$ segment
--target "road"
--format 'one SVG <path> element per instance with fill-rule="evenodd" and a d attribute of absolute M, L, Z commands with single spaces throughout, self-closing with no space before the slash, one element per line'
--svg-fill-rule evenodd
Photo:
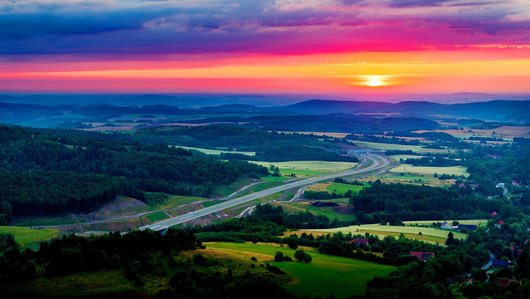
<path fill-rule="evenodd" d="M 354 168 L 346 171 L 319 176 L 293 182 L 282 185 L 229 200 L 213 206 L 208 207 L 171 218 L 138 228 L 141 230 L 149 229 L 157 231 L 163 230 L 173 226 L 197 219 L 198 218 L 243 204 L 276 193 L 313 184 L 317 182 L 330 180 L 336 178 L 362 174 L 383 169 L 390 165 L 390 161 L 385 157 L 370 153 L 364 153 L 359 155 L 361 162 Z"/>

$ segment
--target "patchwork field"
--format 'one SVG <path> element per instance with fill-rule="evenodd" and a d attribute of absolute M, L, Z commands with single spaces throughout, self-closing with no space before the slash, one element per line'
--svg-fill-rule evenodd
<path fill-rule="evenodd" d="M 332 172 L 337 172 L 353 168 L 357 165 L 356 163 L 346 162 L 338 162 L 316 161 L 297 161 L 275 162 L 249 161 L 249 162 L 264 166 L 265 167 L 270 167 L 271 164 L 279 168 L 282 175 L 287 175 L 294 174 L 297 176 L 310 176 L 319 175 Z"/>
<path fill-rule="evenodd" d="M 311 248 L 302 248 L 313 257 L 312 263 L 290 262 L 272 262 L 275 252 L 280 251 L 293 258 L 295 251 L 287 247 L 282 247 L 276 244 L 250 243 L 205 243 L 206 247 L 203 254 L 222 255 L 232 258 L 250 261 L 250 257 L 256 257 L 259 263 L 270 263 L 277 266 L 289 275 L 292 280 L 283 286 L 297 295 L 319 296 L 324 297 L 333 292 L 337 298 L 346 298 L 350 296 L 363 294 L 366 288 L 366 283 L 374 276 L 384 276 L 396 268 L 393 267 L 352 259 L 321 254 L 315 249 Z"/>
<path fill-rule="evenodd" d="M 472 136 L 481 137 L 494 137 L 506 139 L 510 140 L 516 137 L 530 137 L 530 126 L 502 126 L 492 129 L 472 129 L 450 130 L 432 130 L 435 132 L 443 132 L 454 136 L 460 138 L 467 138 Z M 428 132 L 430 131 L 420 130 L 422 131 L 416 131 L 419 133 L 424 132 Z"/>
<path fill-rule="evenodd" d="M 58 237 L 60 232 L 56 229 L 34 229 L 25 227 L 7 226 L 0 226 L 0 233 L 9 234 L 7 233 L 14 235 L 16 242 L 23 247 L 38 248 L 38 243 L 49 240 L 55 237 Z"/>
<path fill-rule="evenodd" d="M 256 154 L 255 152 L 245 151 L 238 151 L 218 150 L 210 149 L 194 147 L 178 146 L 174 146 L 177 147 L 182 148 L 188 150 L 193 150 L 212 155 L 218 155 L 226 153 L 234 154 L 238 154 L 250 156 L 255 156 Z"/>
<path fill-rule="evenodd" d="M 355 225 L 346 227 L 327 229 L 315 229 L 297 230 L 289 233 L 295 233 L 300 234 L 304 232 L 313 234 L 314 235 L 319 235 L 340 232 L 344 233 L 361 234 L 361 235 L 367 233 L 378 236 L 383 238 L 387 236 L 399 237 L 402 233 L 406 238 L 444 245 L 449 232 L 445 230 L 427 227 L 401 226 L 385 226 L 378 224 L 369 224 L 367 225 Z M 453 232 L 455 238 L 459 239 L 463 239 L 467 238 L 467 235 L 459 232 Z"/>
<path fill-rule="evenodd" d="M 350 141 L 359 147 L 363 147 L 381 150 L 401 150 L 406 151 L 410 150 L 416 153 L 446 153 L 449 152 L 445 149 L 433 149 L 425 148 L 421 146 L 417 145 L 404 145 L 400 144 L 380 143 L 371 142 L 357 141 Z"/>
<path fill-rule="evenodd" d="M 392 169 L 391 168 L 390 172 L 399 173 L 410 173 L 432 175 L 436 174 L 440 175 L 443 174 L 459 176 L 463 176 L 467 177 L 469 174 L 464 166 L 459 166 L 439 167 L 419 166 L 415 166 L 407 164 L 402 164 Z"/>

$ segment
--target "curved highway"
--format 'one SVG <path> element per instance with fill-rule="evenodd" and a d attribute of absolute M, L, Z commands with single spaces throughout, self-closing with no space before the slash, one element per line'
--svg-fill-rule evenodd
<path fill-rule="evenodd" d="M 329 180 L 337 178 L 363 174 L 383 169 L 390 165 L 390 161 L 386 157 L 369 153 L 364 153 L 359 156 L 361 163 L 356 167 L 346 171 L 306 179 L 293 182 L 261 191 L 253 193 L 226 201 L 219 204 L 167 219 L 159 222 L 144 226 L 139 228 L 141 230 L 149 229 L 158 231 L 202 217 L 214 213 L 243 204 L 275 193 L 285 191 L 294 188 L 298 188 L 316 183 L 317 182 Z"/>

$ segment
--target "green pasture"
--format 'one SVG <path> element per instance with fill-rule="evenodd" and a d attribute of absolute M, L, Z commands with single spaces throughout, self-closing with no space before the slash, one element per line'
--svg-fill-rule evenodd
<path fill-rule="evenodd" d="M 210 251 L 214 254 L 225 254 L 235 258 L 249 260 L 253 256 L 257 258 L 259 263 L 270 263 L 280 268 L 292 278 L 290 282 L 284 285 L 285 288 L 300 296 L 318 296 L 325 297 L 332 293 L 338 298 L 346 298 L 350 296 L 363 294 L 368 280 L 375 276 L 384 276 L 393 271 L 395 267 L 353 259 L 322 254 L 313 248 L 302 248 L 313 257 L 312 263 L 292 262 L 272 262 L 275 252 L 280 251 L 293 258 L 295 250 L 275 244 L 253 243 L 236 243 L 206 243 L 206 252 Z"/>

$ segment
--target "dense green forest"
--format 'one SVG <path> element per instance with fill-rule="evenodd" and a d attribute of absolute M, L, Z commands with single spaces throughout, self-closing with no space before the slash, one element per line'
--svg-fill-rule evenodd
<path fill-rule="evenodd" d="M 240 158 L 262 161 L 316 160 L 331 161 L 346 161 L 357 162 L 357 158 L 343 154 L 340 148 L 340 141 L 330 137 L 298 134 L 288 134 L 248 128 L 232 125 L 211 125 L 207 126 L 158 128 L 139 130 L 131 138 L 146 143 L 162 143 L 196 147 L 214 148 L 235 149 L 241 151 L 252 151 L 257 153 L 254 157 L 230 154 L 222 155 L 226 158 Z"/>
<path fill-rule="evenodd" d="M 369 187 L 362 190 L 350 199 L 350 204 L 356 212 L 357 221 L 364 223 L 375 223 L 386 222 L 397 223 L 408 220 L 432 220 L 455 219 L 475 219 L 486 218 L 492 211 L 499 211 L 502 207 L 507 214 L 512 212 L 508 201 L 504 199 L 496 199 L 486 200 L 481 196 L 467 192 L 468 190 L 449 189 L 432 187 L 400 184 L 385 184 L 376 182 Z"/>
<path fill-rule="evenodd" d="M 114 136 L 101 136 L 94 134 L 70 133 L 62 134 L 66 131 L 23 129 L 25 128 L 1 126 L 0 131 L 0 195 L 0 214 L 8 215 L 38 215 L 69 211 L 85 211 L 98 207 L 119 194 L 126 194 L 142 199 L 144 191 L 164 192 L 174 194 L 201 196 L 207 196 L 219 186 L 229 184 L 244 176 L 261 176 L 269 174 L 266 168 L 238 160 L 226 161 L 202 154 L 173 148 L 160 144 L 144 144 L 137 142 L 122 140 L 121 136 L 117 134 L 117 141 L 110 139 Z"/>

